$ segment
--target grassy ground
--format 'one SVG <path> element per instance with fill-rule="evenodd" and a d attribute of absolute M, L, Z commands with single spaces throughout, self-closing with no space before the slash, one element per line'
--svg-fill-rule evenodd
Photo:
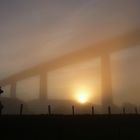
<path fill-rule="evenodd" d="M 136 139 L 140 140 L 140 115 L 131 115 L 126 114 L 128 115 L 92 115 L 94 116 L 88 115 L 77 115 L 73 116 L 69 115 L 26 115 L 19 116 L 15 115 L 9 115 L 1 116 L 0 119 L 0 134 L 3 139 L 27 139 L 25 140 L 32 139 L 63 139 L 67 140 L 68 139 L 72 140 L 75 139 L 79 140 L 80 139 L 86 139 L 84 140 L 91 139 L 98 139 L 109 139 L 113 140 L 126 139 L 136 140 Z"/>

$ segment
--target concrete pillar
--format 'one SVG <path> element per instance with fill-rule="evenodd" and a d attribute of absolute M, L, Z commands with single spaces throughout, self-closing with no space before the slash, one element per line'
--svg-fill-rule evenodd
<path fill-rule="evenodd" d="M 16 98 L 16 82 L 12 82 L 14 83 L 11 83 L 11 89 L 10 93 L 12 98 Z"/>
<path fill-rule="evenodd" d="M 40 75 L 40 99 L 42 100 L 46 100 L 47 98 L 47 72 L 45 71 L 44 73 L 43 71 Z"/>
<path fill-rule="evenodd" d="M 111 71 L 111 61 L 110 57 L 108 53 L 104 53 L 103 55 L 102 53 L 101 60 L 101 82 L 102 86 L 101 84 L 102 92 L 102 103 L 104 107 L 111 106 L 113 104 L 112 97 L 112 86 Z"/>

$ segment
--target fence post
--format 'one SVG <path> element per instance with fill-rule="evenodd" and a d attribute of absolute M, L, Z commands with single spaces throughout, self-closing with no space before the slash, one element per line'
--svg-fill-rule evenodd
<path fill-rule="evenodd" d="M 138 110 L 136 106 L 135 109 L 135 114 L 138 114 Z"/>
<path fill-rule="evenodd" d="M 23 111 L 23 104 L 21 104 L 20 107 L 20 115 L 22 115 Z"/>
<path fill-rule="evenodd" d="M 2 110 L 4 107 L 2 103 L 1 102 L 0 100 L 0 117 L 2 114 Z M 1 88 L 0 86 L 0 95 L 4 93 L 2 92 L 4 92 Z"/>
<path fill-rule="evenodd" d="M 72 107 L 72 114 L 74 117 L 75 114 L 75 110 L 73 105 Z"/>
<path fill-rule="evenodd" d="M 2 104 L 0 100 L 0 117 L 2 114 L 2 110 L 4 106 Z"/>
<path fill-rule="evenodd" d="M 52 106 L 48 105 L 48 114 L 51 115 L 51 107 Z"/>
<path fill-rule="evenodd" d="M 112 107 L 108 106 L 108 114 L 111 115 L 111 108 Z"/>
<path fill-rule="evenodd" d="M 94 107 L 93 105 L 92 107 L 92 115 L 94 115 L 95 114 Z"/>
<path fill-rule="evenodd" d="M 126 110 L 124 106 L 123 109 L 123 114 L 126 114 Z"/>

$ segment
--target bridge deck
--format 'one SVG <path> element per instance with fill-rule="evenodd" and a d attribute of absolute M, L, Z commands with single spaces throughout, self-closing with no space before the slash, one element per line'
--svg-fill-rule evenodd
<path fill-rule="evenodd" d="M 15 74 L 0 81 L 0 85 L 3 86 L 10 84 L 14 81 L 16 82 L 17 81 L 28 78 L 33 76 L 38 75 L 43 71 L 51 71 L 62 67 L 68 65 L 76 63 L 82 62 L 89 59 L 98 57 L 105 53 L 111 54 L 112 53 L 118 51 L 122 51 L 120 50 L 131 48 L 136 46 L 134 45 L 140 44 L 140 30 L 136 30 L 127 33 L 121 36 L 119 36 L 103 42 L 92 45 L 94 46 L 87 47 L 84 49 L 71 53 L 65 55 L 47 62 L 34 67 L 23 71 L 19 73 Z"/>

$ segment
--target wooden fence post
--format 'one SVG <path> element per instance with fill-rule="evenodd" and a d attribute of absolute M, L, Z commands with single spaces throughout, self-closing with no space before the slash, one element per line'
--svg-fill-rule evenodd
<path fill-rule="evenodd" d="M 48 105 L 48 114 L 51 115 L 51 107 L 52 106 Z"/>
<path fill-rule="evenodd" d="M 0 100 L 0 117 L 2 114 L 2 110 L 4 107 L 2 103 L 1 102 Z M 0 86 L 0 95 L 4 92 L 1 88 Z"/>
<path fill-rule="evenodd" d="M 138 114 L 138 110 L 136 106 L 135 109 L 135 114 Z"/>
<path fill-rule="evenodd" d="M 1 102 L 0 100 L 0 117 L 2 114 L 2 110 L 4 107 Z"/>
<path fill-rule="evenodd" d="M 72 107 L 72 114 L 74 117 L 75 114 L 75 110 L 73 105 Z"/>
<path fill-rule="evenodd" d="M 108 106 L 108 114 L 111 115 L 111 108 L 112 107 Z"/>
<path fill-rule="evenodd" d="M 123 114 L 126 114 L 126 110 L 124 106 L 123 109 Z"/>
<path fill-rule="evenodd" d="M 23 104 L 21 104 L 20 107 L 20 115 L 22 115 L 23 111 Z"/>
<path fill-rule="evenodd" d="M 92 107 L 92 115 L 94 115 L 95 114 L 94 107 L 93 105 Z"/>

